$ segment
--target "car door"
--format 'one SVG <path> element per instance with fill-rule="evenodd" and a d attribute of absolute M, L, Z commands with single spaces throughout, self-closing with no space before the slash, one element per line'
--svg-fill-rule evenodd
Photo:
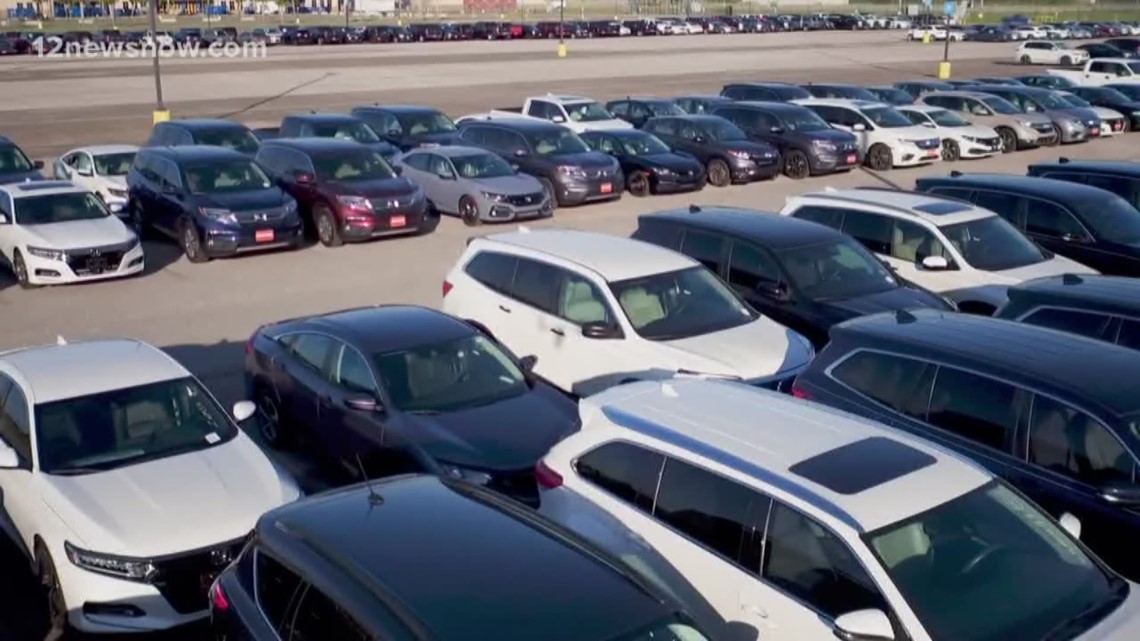
<path fill-rule="evenodd" d="M 561 379 L 569 383 L 568 391 L 584 396 L 647 372 L 650 364 L 641 360 L 639 351 L 631 348 L 628 335 L 623 325 L 616 302 L 606 295 L 606 284 L 595 277 L 558 267 L 555 283 L 557 298 L 553 314 L 541 316 L 546 333 L 540 335 L 550 343 L 544 347 L 552 358 L 558 359 L 557 367 Z M 605 336 L 586 336 L 585 328 L 596 324 L 611 329 Z"/>
<path fill-rule="evenodd" d="M 817 344 L 826 341 L 827 333 L 806 319 L 797 305 L 790 285 L 777 260 L 767 249 L 753 243 L 734 239 L 730 244 L 726 268 L 719 273 L 739 295 L 755 309 L 778 323 L 805 335 Z"/>
<path fill-rule="evenodd" d="M 186 200 L 188 196 L 183 181 L 180 169 L 174 162 L 163 158 L 156 158 L 155 163 L 157 172 L 160 179 L 152 221 L 155 226 L 171 234 L 176 234 L 181 218 L 186 213 Z"/>
<path fill-rule="evenodd" d="M 447 213 L 455 213 L 458 209 L 449 207 L 440 189 L 440 180 L 433 170 L 433 159 L 436 155 L 426 152 L 411 152 L 402 157 L 400 163 L 404 177 L 421 187 L 424 191 L 429 201 L 440 211 Z"/>
<path fill-rule="evenodd" d="M 1048 249 L 1099 271 L 1111 272 L 1113 265 L 1112 257 L 1099 249 L 1092 233 L 1079 219 L 1061 205 L 1036 198 L 1025 198 L 1024 218 L 1026 235 Z"/>
<path fill-rule="evenodd" d="M 12 201 L 6 193 L 0 193 L 0 218 L 4 219 L 0 221 L 0 264 L 6 264 L 12 260 L 19 232 L 14 220 Z"/>
<path fill-rule="evenodd" d="M 466 184 L 460 177 L 450 159 L 440 154 L 432 153 L 427 154 L 430 171 L 427 180 L 432 186 L 432 192 L 438 200 L 433 202 L 445 212 L 454 213 L 459 211 L 459 201 L 467 193 Z"/>
<path fill-rule="evenodd" d="M 31 410 L 27 396 L 17 383 L 5 374 L 0 373 L 0 440 L 17 452 L 18 464 L 11 468 L 0 468 L 0 527 L 25 553 L 34 549 L 33 535 L 40 530 L 41 524 L 39 516 L 44 508 L 38 495 L 38 487 L 32 471 L 35 465 L 31 425 Z"/>
<path fill-rule="evenodd" d="M 72 162 L 68 164 L 69 173 L 67 179 L 87 190 L 96 191 L 97 184 L 93 159 L 89 153 L 81 151 L 74 154 L 71 158 Z"/>
<path fill-rule="evenodd" d="M 677 135 L 679 120 L 670 118 L 656 118 L 647 122 L 644 128 L 646 131 L 655 135 L 674 150 L 683 149 L 679 146 L 681 142 Z"/>
<path fill-rule="evenodd" d="M 282 408 L 288 420 L 295 426 L 299 433 L 313 442 L 321 454 L 335 457 L 339 451 L 334 442 L 327 438 L 322 420 L 322 407 L 331 393 L 328 369 L 334 350 L 334 339 L 324 334 L 308 332 L 302 332 L 283 336 L 280 341 L 289 349 L 282 365 L 285 372 L 276 388 L 281 398 Z M 330 415 L 330 420 L 335 423 L 335 416 Z"/>
<path fill-rule="evenodd" d="M 510 288 L 510 302 L 500 307 L 500 325 L 508 331 L 491 330 L 518 356 L 537 356 L 536 373 L 567 392 L 571 391 L 581 366 L 570 361 L 561 347 L 567 333 L 566 323 L 556 318 L 561 294 L 561 268 L 539 260 L 519 257 Z M 604 367 L 604 361 L 591 364 Z"/>
<path fill-rule="evenodd" d="M 331 359 L 328 366 L 330 384 L 326 400 L 320 401 L 321 423 L 336 457 L 356 477 L 362 476 L 361 467 L 367 472 L 369 477 L 388 475 L 378 455 L 383 446 L 385 435 L 385 424 L 392 420 L 396 408 L 386 406 L 387 399 L 383 396 L 368 360 L 356 347 L 335 338 L 331 346 Z M 365 398 L 374 400 L 379 410 L 370 412 L 350 407 L 349 401 Z"/>

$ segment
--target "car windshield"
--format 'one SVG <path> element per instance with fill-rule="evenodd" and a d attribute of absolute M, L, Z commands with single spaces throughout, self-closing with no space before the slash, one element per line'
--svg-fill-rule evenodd
<path fill-rule="evenodd" d="M 777 253 L 792 286 L 805 297 L 812 300 L 839 300 L 878 293 L 898 288 L 897 281 L 890 271 L 855 240 L 846 239 L 786 250 Z"/>
<path fill-rule="evenodd" d="M 1045 110 L 1051 110 L 1070 109 L 1072 106 L 1055 94 L 1047 94 L 1043 95 L 1037 95 L 1032 98 L 1026 98 L 1026 101 L 1035 103 L 1041 108 Z"/>
<path fill-rule="evenodd" d="M 1001 217 L 995 215 L 940 227 L 940 231 L 970 266 L 983 271 L 997 271 L 1016 268 L 1039 263 L 1047 259 L 1042 250 Z"/>
<path fill-rule="evenodd" d="M 813 111 L 806 108 L 801 109 L 793 109 L 779 114 L 780 121 L 785 130 L 791 132 L 810 132 L 826 130 L 832 127 L 821 117 Z"/>
<path fill-rule="evenodd" d="M 944 109 L 928 111 L 929 116 L 939 127 L 963 127 L 970 126 L 970 123 L 957 113 Z"/>
<path fill-rule="evenodd" d="M 710 140 L 725 142 L 747 140 L 747 135 L 735 125 L 728 120 L 709 120 L 703 124 L 703 129 Z"/>
<path fill-rule="evenodd" d="M 97 155 L 93 157 L 96 174 L 106 176 L 123 176 L 127 175 L 137 152 L 124 152 L 109 154 Z"/>
<path fill-rule="evenodd" d="M 312 159 L 316 175 L 320 180 L 337 181 L 354 181 L 377 180 L 395 178 L 396 174 L 386 160 L 380 155 L 367 149 L 355 149 L 348 151 L 338 151 L 333 153 L 314 155 Z"/>
<path fill-rule="evenodd" d="M 325 123 L 313 123 L 312 128 L 312 135 L 316 137 L 326 137 L 365 143 L 373 143 L 381 141 L 376 133 L 366 124 L 362 122 L 349 121 L 347 122 Z"/>
<path fill-rule="evenodd" d="M 537 155 L 544 156 L 583 153 L 589 151 L 589 147 L 574 132 L 566 130 L 553 130 L 528 135 L 528 140 Z"/>
<path fill-rule="evenodd" d="M 568 103 L 563 105 L 571 121 L 576 122 L 592 122 L 610 120 L 614 118 L 602 105 L 596 102 L 586 102 Z"/>
<path fill-rule="evenodd" d="M 934 641 L 1035 641 L 1076 638 L 1124 601 L 1129 590 L 1127 582 L 1106 572 L 1046 514 L 1003 485 L 990 483 L 912 518 L 865 535 L 866 542 Z"/>
<path fill-rule="evenodd" d="M 1080 213 L 1098 237 L 1111 242 L 1130 245 L 1140 243 L 1140 202 L 1137 207 L 1118 196 L 1112 195 L 1080 204 Z"/>
<path fill-rule="evenodd" d="M 237 435 L 237 429 L 225 413 L 194 378 L 188 377 L 35 405 L 35 425 L 39 467 L 47 474 L 78 474 L 104 471 L 207 448 L 229 441 Z"/>
<path fill-rule="evenodd" d="M 610 288 L 636 332 L 645 339 L 660 341 L 676 340 L 733 328 L 757 320 L 758 314 L 751 309 L 712 273 L 705 268 L 698 266 L 677 271 L 657 274 L 611 283 Z"/>
<path fill-rule="evenodd" d="M 15 209 L 14 213 L 15 223 L 22 225 L 41 225 L 107 218 L 111 214 L 96 195 L 82 192 L 56 194 L 36 196 L 15 200 Z"/>
<path fill-rule="evenodd" d="M 508 176 L 515 173 L 512 167 L 498 155 L 487 153 L 456 156 L 451 158 L 456 170 L 461 177 L 472 179 L 489 178 Z"/>
<path fill-rule="evenodd" d="M 0 145 L 0 175 L 12 173 L 21 173 L 33 171 L 34 165 L 19 148 L 14 145 Z"/>
<path fill-rule="evenodd" d="M 913 126 L 913 123 L 901 113 L 892 107 L 872 107 L 863 109 L 862 112 L 876 127 L 887 128 L 900 128 Z"/>
<path fill-rule="evenodd" d="M 1123 95 L 1130 101 L 1140 101 L 1140 84 L 1132 85 L 1121 84 L 1117 85 L 1116 84 L 1105 87 L 1114 90 Z"/>
<path fill-rule="evenodd" d="M 399 411 L 411 413 L 433 413 L 452 412 L 487 405 L 524 394 L 529 390 L 527 379 L 518 365 L 497 345 L 483 336 L 476 334 L 443 342 L 375 355 L 374 360 L 391 402 Z"/>
<path fill-rule="evenodd" d="M 1073 107 L 1078 107 L 1087 108 L 1092 106 L 1092 105 L 1080 97 L 1073 94 L 1059 94 L 1059 98 Z"/>
<path fill-rule="evenodd" d="M 677 116 L 686 115 L 686 112 L 673 102 L 667 101 L 652 101 L 643 104 L 653 116 Z"/>
<path fill-rule="evenodd" d="M 1012 103 L 1002 98 L 994 96 L 983 99 L 984 104 L 991 109 L 994 113 L 1006 115 L 1020 114 L 1024 112 Z"/>
<path fill-rule="evenodd" d="M 901 105 L 912 104 L 914 100 L 913 96 L 899 89 L 893 88 L 878 88 L 871 90 L 876 95 L 878 99 L 891 104 Z"/>
<path fill-rule="evenodd" d="M 257 138 L 251 131 L 238 127 L 227 127 L 218 129 L 203 131 L 196 131 L 194 135 L 196 144 L 217 146 L 234 150 L 243 153 L 251 154 L 256 153 L 259 147 L 259 142 Z"/>
<path fill-rule="evenodd" d="M 639 156 L 669 153 L 671 148 L 655 136 L 651 134 L 638 132 L 638 133 L 623 135 L 618 138 L 623 149 L 627 155 L 634 156 Z"/>
<path fill-rule="evenodd" d="M 457 129 L 453 121 L 447 116 L 439 112 L 420 112 L 414 113 L 401 114 L 398 118 L 401 128 L 407 135 L 426 135 L 455 132 Z"/>
<path fill-rule="evenodd" d="M 611 641 L 708 641 L 707 637 L 695 628 L 674 618 L 664 621 L 660 621 L 631 633 L 623 635 Z"/>
<path fill-rule="evenodd" d="M 1110 103 L 1125 103 L 1134 100 L 1117 89 L 1108 87 L 1093 87 L 1091 88 L 1081 88 L 1080 90 L 1084 95 L 1083 97 Z M 1140 96 L 1140 85 L 1137 88 L 1137 96 Z"/>
<path fill-rule="evenodd" d="M 188 189 L 195 194 L 203 194 L 264 189 L 270 188 L 272 184 L 265 174 L 251 161 L 226 161 L 186 166 L 184 170 Z"/>

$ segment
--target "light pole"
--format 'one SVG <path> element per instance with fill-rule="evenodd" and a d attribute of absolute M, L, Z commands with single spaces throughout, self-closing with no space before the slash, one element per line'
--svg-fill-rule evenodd
<path fill-rule="evenodd" d="M 565 22 L 564 20 L 565 0 L 560 0 L 559 27 L 559 38 L 558 57 L 563 58 L 567 57 L 567 47 L 565 43 Z"/>
<path fill-rule="evenodd" d="M 170 113 L 165 106 L 164 102 L 161 77 L 159 47 L 157 31 L 158 0 L 150 0 L 150 13 L 149 18 L 151 37 L 153 72 L 155 85 L 156 105 L 152 115 L 152 122 L 156 123 L 170 120 Z"/>

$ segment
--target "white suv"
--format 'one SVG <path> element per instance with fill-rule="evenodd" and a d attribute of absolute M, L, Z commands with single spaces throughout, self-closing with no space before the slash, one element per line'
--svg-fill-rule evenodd
<path fill-rule="evenodd" d="M 582 429 L 554 447 L 535 469 L 542 490 L 540 512 L 605 547 L 615 546 L 615 529 L 671 561 L 680 573 L 744 638 L 777 641 L 891 640 L 927 641 L 1001 639 L 1133 641 L 1140 621 L 1140 588 L 1110 571 L 1078 542 L 1079 521 L 1067 514 L 1062 526 L 982 467 L 914 436 L 823 406 L 734 383 L 682 380 L 623 385 L 581 402 Z M 632 545 L 618 542 L 618 551 L 628 557 Z"/>
<path fill-rule="evenodd" d="M 54 627 L 67 623 L 84 632 L 111 633 L 166 629 L 207 616 L 207 591 L 214 576 L 234 558 L 261 513 L 300 497 L 299 489 L 235 424 L 255 414 L 253 403 L 236 403 L 232 419 L 190 373 L 161 350 L 133 340 L 97 340 L 0 352 L 0 527 L 26 552 L 47 591 Z"/>
<path fill-rule="evenodd" d="M 85 189 L 65 181 L 35 181 L 0 186 L 0 262 L 7 264 L 22 287 L 30 288 L 42 285 L 63 284 L 128 276 L 142 272 L 145 266 L 143 248 L 136 234 L 111 212 L 99 197 Z"/>
<path fill-rule="evenodd" d="M 861 155 L 869 168 L 878 171 L 885 171 L 895 167 L 909 167 L 939 162 L 941 158 L 941 139 L 928 128 L 916 125 L 893 107 L 885 104 L 861 100 L 812 98 L 791 101 L 811 109 L 834 127 L 854 134 L 859 142 Z"/>
<path fill-rule="evenodd" d="M 811 344 L 799 334 L 755 312 L 710 270 L 687 256 L 640 241 L 597 233 L 558 229 L 524 230 L 473 238 L 443 284 L 443 310 L 480 326 L 520 355 L 537 357 L 535 373 L 568 393 L 584 396 L 630 380 L 666 378 L 681 374 L 739 378 L 755 384 L 776 387 L 786 386 L 815 354 Z"/>
<path fill-rule="evenodd" d="M 997 214 L 968 203 L 918 193 L 883 189 L 828 190 L 790 197 L 780 214 L 818 222 L 843 231 L 861 242 L 884 261 L 903 279 L 952 299 L 962 312 L 989 314 L 1006 302 L 1007 287 L 1034 278 L 1072 273 L 1097 273 L 1083 265 L 1043 250 Z"/>
<path fill-rule="evenodd" d="M 1067 66 L 1085 63 L 1089 58 L 1088 52 L 1071 47 L 1063 43 L 1041 40 L 1031 40 L 1021 44 L 1015 52 L 1014 60 L 1022 64 L 1045 64 Z"/>

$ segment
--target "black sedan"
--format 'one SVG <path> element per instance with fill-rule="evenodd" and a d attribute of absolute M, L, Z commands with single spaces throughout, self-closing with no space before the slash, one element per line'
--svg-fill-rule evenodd
<path fill-rule="evenodd" d="M 1128 58 L 1134 57 L 1133 54 L 1111 45 L 1100 43 L 1089 43 L 1091 44 L 1078 45 L 1077 49 L 1086 51 L 1091 59 Z"/>
<path fill-rule="evenodd" d="M 627 180 L 627 189 L 634 196 L 645 196 L 651 194 L 672 193 L 701 190 L 707 182 L 704 167 L 697 158 L 689 154 L 676 152 L 654 135 L 636 130 L 587 131 L 580 136 L 592 150 L 610 154 L 617 159 Z"/>
<path fill-rule="evenodd" d="M 1130 96 L 1114 86 L 1100 86 L 1076 87 L 1066 90 L 1097 107 L 1111 109 L 1119 112 L 1124 115 L 1127 128 L 1132 131 L 1140 130 L 1140 85 L 1134 85 L 1130 87 L 1135 95 Z"/>
<path fill-rule="evenodd" d="M 694 155 L 704 164 L 709 183 L 717 187 L 723 187 L 731 184 L 773 179 L 779 174 L 782 166 L 779 151 L 772 145 L 751 141 L 741 129 L 724 118 L 711 115 L 656 117 L 647 121 L 641 130 L 654 134 L 672 148 Z"/>
<path fill-rule="evenodd" d="M 354 478 L 387 476 L 407 472 L 440 472 L 486 486 L 528 503 L 538 500 L 533 466 L 555 443 L 579 428 L 576 404 L 530 374 L 534 359 L 519 359 L 474 326 L 429 308 L 396 305 L 363 308 L 279 322 L 258 328 L 247 344 L 245 370 L 247 390 L 259 407 L 262 438 L 276 447 L 304 445 L 300 450 L 317 461 L 331 461 Z"/>

